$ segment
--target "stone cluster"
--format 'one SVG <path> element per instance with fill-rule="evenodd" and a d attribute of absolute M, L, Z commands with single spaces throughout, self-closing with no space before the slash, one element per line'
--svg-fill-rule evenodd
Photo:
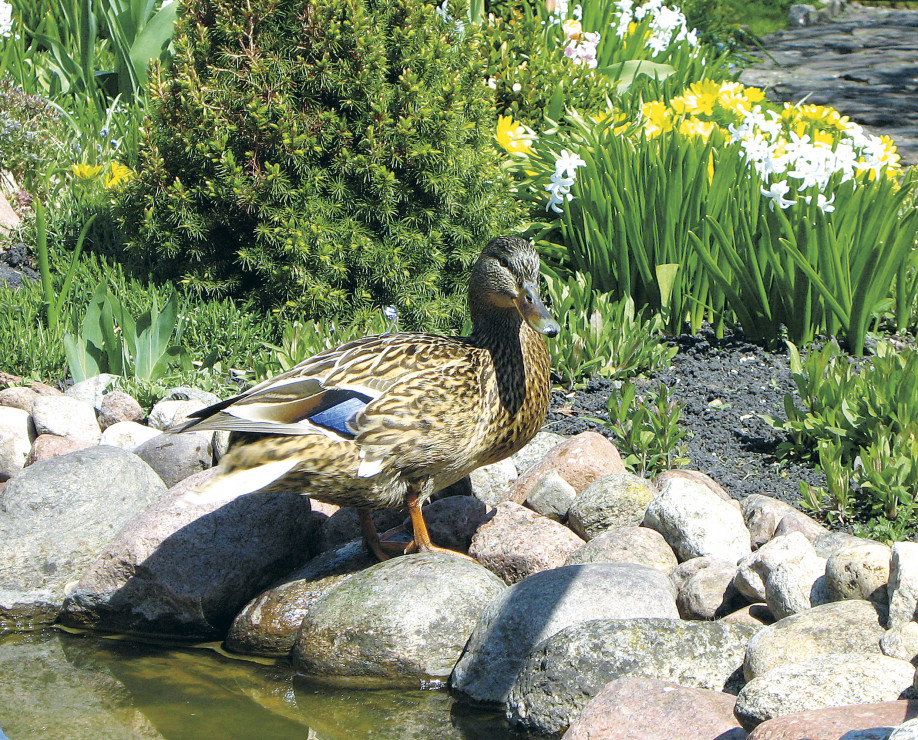
<path fill-rule="evenodd" d="M 28 630 L 57 622 L 71 627 L 192 640 L 223 640 L 227 650 L 253 656 L 288 657 L 299 672 L 312 678 L 386 686 L 447 684 L 455 694 L 479 705 L 499 707 L 520 730 L 544 736 L 772 740 L 808 737 L 918 737 L 914 665 L 918 660 L 918 543 L 883 544 L 833 532 L 787 504 L 759 494 L 735 502 L 717 483 L 698 471 L 669 471 L 651 482 L 626 472 L 615 447 L 596 432 L 565 438 L 543 432 L 511 459 L 486 467 L 427 505 L 424 513 L 435 542 L 472 555 L 474 561 L 437 553 L 407 555 L 377 564 L 363 549 L 355 514 L 290 493 L 253 494 L 225 503 L 200 504 L 186 494 L 210 478 L 227 441 L 219 435 L 162 433 L 214 399 L 188 388 L 173 389 L 145 420 L 135 400 L 110 388 L 112 378 L 99 375 L 61 394 L 18 387 L 0 391 L 0 621 L 0 632 Z M 391 539 L 410 539 L 410 522 L 402 512 L 376 512 L 377 525 Z"/>

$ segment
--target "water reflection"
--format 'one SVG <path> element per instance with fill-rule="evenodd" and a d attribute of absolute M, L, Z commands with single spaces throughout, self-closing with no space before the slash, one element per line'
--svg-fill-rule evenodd
<path fill-rule="evenodd" d="M 69 740 L 117 738 L 193 740 L 208 736 L 233 739 L 314 738 L 318 740 L 478 740 L 499 740 L 518 737 L 508 730 L 501 717 L 460 707 L 443 691 L 337 689 L 306 683 L 296 678 L 286 664 L 266 665 L 228 658 L 209 650 L 169 647 L 50 631 L 38 634 L 12 635 L 0 639 L 0 727 L 10 740 L 65 738 Z"/>

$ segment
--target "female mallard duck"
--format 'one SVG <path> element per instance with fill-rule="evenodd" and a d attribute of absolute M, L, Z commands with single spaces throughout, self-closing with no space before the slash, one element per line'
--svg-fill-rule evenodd
<path fill-rule="evenodd" d="M 543 335 L 555 337 L 560 329 L 538 297 L 539 259 L 531 244 L 517 237 L 497 237 L 486 246 L 472 271 L 468 299 L 474 329 L 467 339 L 416 333 L 395 333 L 361 338 L 320 354 L 236 397 L 197 412 L 180 431 L 227 430 L 237 433 L 221 463 L 222 471 L 197 498 L 219 500 L 257 491 L 296 490 L 325 502 L 358 508 L 365 541 L 376 556 L 386 560 L 386 550 L 405 549 L 404 543 L 380 542 L 369 513 L 370 509 L 408 507 L 415 537 L 408 550 L 442 550 L 432 546 L 421 511 L 422 504 L 434 493 L 467 476 L 474 468 L 501 460 L 519 450 L 534 436 L 544 422 L 549 402 L 549 355 Z"/>

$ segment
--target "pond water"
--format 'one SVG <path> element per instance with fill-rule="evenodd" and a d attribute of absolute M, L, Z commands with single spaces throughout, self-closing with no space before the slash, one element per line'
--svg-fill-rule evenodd
<path fill-rule="evenodd" d="M 0 636 L 0 736 L 13 740 L 121 740 L 142 739 L 197 740 L 203 738 L 272 740 L 286 738 L 306 738 L 318 740 L 451 740 L 455 739 L 502 740 L 517 738 L 498 714 L 478 711 L 457 703 L 443 690 L 379 690 L 334 688 L 310 684 L 295 676 L 286 662 L 256 662 L 228 657 L 216 649 L 163 646 L 48 629 L 41 633 Z"/>

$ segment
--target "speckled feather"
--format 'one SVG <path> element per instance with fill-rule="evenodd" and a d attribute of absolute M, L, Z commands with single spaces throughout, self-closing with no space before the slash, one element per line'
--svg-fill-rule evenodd
<path fill-rule="evenodd" d="M 290 470 L 252 490 L 294 490 L 337 505 L 376 508 L 401 508 L 410 487 L 423 499 L 469 474 L 475 468 L 507 457 L 524 446 L 543 424 L 549 404 L 549 357 L 544 338 L 523 321 L 518 309 L 494 304 L 493 292 L 496 268 L 482 269 L 480 260 L 469 288 L 474 330 L 469 338 L 453 338 L 424 334 L 398 333 L 367 337 L 320 354 L 230 400 L 201 411 L 183 430 L 228 429 L 234 431 L 231 448 L 220 463 L 225 476 L 287 461 Z M 503 265 L 531 282 L 537 278 L 538 259 L 528 242 L 507 238 L 490 243 L 481 259 L 497 247 Z M 315 412 L 337 394 L 353 394 L 367 401 L 344 430 L 314 426 Z"/>

